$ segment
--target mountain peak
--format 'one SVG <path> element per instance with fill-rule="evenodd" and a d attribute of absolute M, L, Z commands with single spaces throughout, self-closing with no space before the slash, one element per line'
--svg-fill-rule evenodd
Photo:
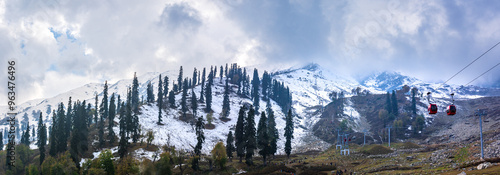
<path fill-rule="evenodd" d="M 412 84 L 418 80 L 415 78 L 404 75 L 403 76 L 400 72 L 390 71 L 382 71 L 384 72 L 375 73 L 368 77 L 364 79 L 361 83 L 362 85 L 375 88 L 384 91 L 390 91 L 394 90 L 399 89 L 403 86 Z"/>
<path fill-rule="evenodd" d="M 322 68 L 321 67 L 321 66 L 316 63 L 310 63 L 301 68 L 302 69 L 308 70 L 311 71 L 315 71 Z"/>

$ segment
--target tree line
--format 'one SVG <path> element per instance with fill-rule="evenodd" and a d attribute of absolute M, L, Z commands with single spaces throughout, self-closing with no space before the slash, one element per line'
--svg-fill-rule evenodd
<path fill-rule="evenodd" d="M 154 95 L 151 81 L 146 88 L 146 99 L 139 99 L 139 82 L 135 73 L 132 84 L 127 90 L 127 97 L 123 102 L 119 94 L 112 93 L 109 98 L 108 91 L 108 85 L 106 80 L 101 95 L 96 94 L 93 105 L 86 101 L 73 101 L 70 96 L 66 106 L 62 102 L 58 104 L 57 109 L 52 109 L 52 126 L 48 127 L 43 121 L 41 111 L 39 114 L 36 144 L 39 150 L 38 165 L 33 164 L 25 169 L 9 169 L 9 173 L 15 174 L 22 172 L 27 173 L 36 171 L 55 172 L 62 164 L 53 162 L 60 160 L 67 164 L 68 157 L 74 164 L 74 168 L 82 172 L 98 171 L 103 169 L 109 173 L 106 169 L 91 163 L 80 166 L 80 161 L 90 152 L 113 146 L 118 146 L 118 152 L 120 160 L 127 160 L 128 151 L 131 143 L 137 143 L 142 138 L 139 123 L 140 105 L 148 103 L 156 103 L 159 110 L 157 124 L 162 124 L 162 109 L 180 107 L 184 117 L 190 109 L 195 118 L 196 133 L 198 142 L 194 150 L 198 158 L 192 160 L 192 168 L 197 171 L 199 158 L 205 137 L 203 132 L 205 124 L 203 117 L 197 117 L 198 103 L 206 103 L 205 113 L 212 112 L 211 106 L 212 98 L 212 89 L 214 78 L 217 73 L 217 67 L 211 67 L 206 80 L 206 68 L 202 72 L 194 68 L 192 79 L 183 78 L 183 70 L 181 65 L 177 82 L 172 82 L 173 89 L 169 89 L 169 76 L 159 75 L 158 93 Z M 254 76 L 251 84 L 245 68 L 241 69 L 237 64 L 232 64 L 229 68 L 227 63 L 225 69 L 221 65 L 219 70 L 220 82 L 225 80 L 222 116 L 227 118 L 230 114 L 230 94 L 236 85 L 238 89 L 236 94 L 242 97 L 252 99 L 254 105 L 250 109 L 240 109 L 240 115 L 244 111 L 248 110 L 248 114 L 244 124 L 239 127 L 244 127 L 244 132 L 235 132 L 235 138 L 231 138 L 233 133 L 228 134 L 225 150 L 228 157 L 232 158 L 232 153 L 242 146 L 247 159 L 247 164 L 253 164 L 251 160 L 255 150 L 259 149 L 259 154 L 263 156 L 265 162 L 267 156 L 276 154 L 277 141 L 279 137 L 274 118 L 274 113 L 271 108 L 270 98 L 274 100 L 284 109 L 288 109 L 287 122 L 284 135 L 287 139 L 285 149 L 288 156 L 291 152 L 291 140 L 293 136 L 293 122 L 291 112 L 291 94 L 288 88 L 282 83 L 272 79 L 269 73 L 265 72 L 261 81 L 258 75 L 258 70 L 254 68 Z M 253 118 L 258 113 L 259 103 L 261 98 L 267 101 L 267 109 L 261 113 L 261 120 L 256 131 Z M 21 145 L 30 146 L 30 127 L 28 122 L 25 129 L 21 135 Z M 115 122 L 115 117 L 119 118 L 119 131 L 118 135 L 114 132 Z M 194 90 L 196 85 L 201 85 L 201 91 L 198 99 Z M 187 103 L 188 89 L 191 89 L 191 103 L 189 108 Z M 176 101 L 175 97 L 177 93 L 182 93 L 180 102 Z M 154 136 L 150 135 L 148 139 L 148 146 Z M 33 138 L 36 129 L 31 128 Z M 236 146 L 232 145 L 231 139 L 235 140 Z M 238 141 L 246 143 L 238 146 Z M 107 154 L 104 150 L 101 154 Z"/>

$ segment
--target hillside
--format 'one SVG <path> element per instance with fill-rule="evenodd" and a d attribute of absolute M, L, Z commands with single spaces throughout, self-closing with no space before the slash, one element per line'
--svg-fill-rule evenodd
<path fill-rule="evenodd" d="M 456 116 L 461 116 L 473 109 L 464 103 L 472 99 L 481 99 L 481 97 L 498 96 L 500 89 L 479 87 L 474 86 L 462 87 L 455 85 L 445 85 L 439 88 L 439 84 L 426 83 L 420 80 L 394 72 L 386 72 L 378 73 L 359 81 L 342 74 L 324 68 L 316 64 L 310 64 L 305 66 L 279 70 L 271 73 L 272 77 L 288 86 L 293 96 L 293 102 L 292 106 L 296 115 L 294 119 L 295 127 L 293 145 L 297 147 L 294 151 L 320 150 L 326 149 L 331 143 L 333 137 L 324 137 L 320 135 L 330 135 L 339 122 L 345 119 L 349 121 L 349 127 L 358 133 L 365 129 L 369 130 L 369 135 L 374 137 L 383 127 L 377 117 L 379 109 L 383 108 L 385 101 L 385 92 L 392 90 L 401 90 L 404 85 L 417 88 L 419 92 L 417 109 L 426 119 L 426 125 L 431 126 L 436 116 L 431 116 L 426 113 L 427 100 L 423 94 L 428 91 L 433 92 L 433 99 L 441 110 L 452 102 L 447 94 L 453 91 L 456 93 L 456 104 L 460 112 Z M 154 142 L 157 146 L 169 144 L 188 150 L 192 149 L 194 140 L 180 137 L 178 133 L 184 133 L 188 135 L 195 134 L 190 124 L 178 119 L 179 109 L 169 109 L 163 112 L 165 120 L 163 126 L 158 126 L 153 123 L 157 118 L 157 109 L 154 104 L 148 104 L 141 107 L 142 112 L 140 122 L 144 130 L 154 130 L 158 135 Z M 86 100 L 93 105 L 96 93 L 101 100 L 103 84 L 91 83 L 50 98 L 29 101 L 18 106 L 19 113 L 16 117 L 20 122 L 19 127 L 28 121 L 22 116 L 27 116 L 31 127 L 37 123 L 38 117 L 34 117 L 38 112 L 42 112 L 45 122 L 51 126 L 51 113 L 60 102 L 67 103 L 69 96 L 74 100 Z M 207 140 L 207 147 L 211 147 L 216 141 L 223 140 L 230 129 L 234 128 L 237 111 L 242 104 L 251 103 L 250 99 L 246 97 L 241 97 L 236 94 L 237 87 L 233 85 L 231 95 L 231 113 L 228 121 L 223 121 L 218 118 L 221 110 L 223 86 L 220 77 L 215 77 L 213 91 L 214 96 L 213 115 L 215 128 L 206 132 L 210 135 Z M 346 99 L 342 116 L 331 121 L 330 92 L 344 92 Z M 146 86 L 150 81 L 154 87 L 157 87 L 159 72 L 138 75 L 140 96 L 146 96 Z M 122 100 L 125 98 L 127 89 L 132 82 L 130 78 L 109 85 L 109 94 L 114 93 L 120 95 Z M 401 112 L 405 111 L 410 100 L 408 92 L 398 91 L 398 100 Z M 279 106 L 273 101 L 273 105 L 281 137 L 283 125 L 283 114 Z M 178 70 L 163 71 L 161 76 L 168 76 L 170 81 L 177 80 Z M 7 129 L 7 124 L 4 119 L 0 124 L 0 129 Z M 200 84 L 193 89 L 199 98 Z M 199 106 L 198 111 L 202 111 L 204 106 Z M 2 109 L 0 114 L 5 115 L 6 111 Z M 176 99 L 180 100 L 180 94 L 176 94 Z M 374 141 L 382 139 L 373 137 Z M 200 115 L 206 116 L 206 113 L 202 112 Z M 319 128 L 323 134 L 318 134 Z M 155 95 L 157 89 L 153 87 Z M 266 105 L 261 103 L 261 108 Z M 168 140 L 170 134 L 170 144 Z"/>

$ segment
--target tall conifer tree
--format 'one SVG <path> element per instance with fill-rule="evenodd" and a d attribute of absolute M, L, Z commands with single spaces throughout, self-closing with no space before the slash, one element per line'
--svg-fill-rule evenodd
<path fill-rule="evenodd" d="M 255 118 L 254 120 L 255 115 L 255 111 L 253 107 L 250 107 L 247 117 L 247 122 L 245 130 L 246 144 L 245 146 L 246 150 L 246 163 L 249 165 L 253 165 L 253 161 L 252 158 L 254 154 L 255 149 L 257 148 L 256 132 L 255 125 Z"/>
<path fill-rule="evenodd" d="M 110 145 L 112 145 L 115 141 L 115 134 L 113 129 L 114 125 L 114 119 L 116 115 L 116 109 L 115 98 L 115 94 L 113 93 L 110 99 L 109 110 L 108 118 L 109 116 L 108 125 L 108 137 Z"/>
<path fill-rule="evenodd" d="M 139 83 L 137 78 L 136 73 L 134 73 L 133 84 L 132 83 L 131 98 L 131 102 L 130 100 L 132 110 L 136 113 L 138 113 L 139 109 L 138 107 L 139 105 Z"/>
<path fill-rule="evenodd" d="M 245 147 L 246 143 L 245 130 L 247 124 L 246 123 L 245 109 L 244 106 L 241 106 L 239 110 L 239 113 L 236 126 L 235 133 L 235 143 L 237 155 L 240 159 L 240 163 L 241 163 L 243 158 L 245 155 Z"/>
<path fill-rule="evenodd" d="M 285 131 L 284 135 L 286 139 L 285 146 L 285 153 L 286 153 L 288 158 L 290 157 L 291 151 L 292 150 L 291 141 L 293 138 L 293 132 L 294 128 L 293 123 L 293 118 L 291 109 L 290 108 L 286 117 L 286 122 Z"/>
<path fill-rule="evenodd" d="M 186 112 L 188 111 L 187 102 L 187 95 L 188 83 L 187 78 L 184 82 L 182 91 L 181 102 L 181 109 L 183 113 L 183 117 L 186 117 Z"/>
<path fill-rule="evenodd" d="M 226 77 L 225 86 L 223 101 L 222 112 L 224 118 L 228 117 L 230 113 L 230 107 L 229 90 L 228 80 Z"/>
<path fill-rule="evenodd" d="M 263 165 L 266 166 L 266 159 L 270 152 L 270 146 L 269 139 L 267 122 L 267 118 L 265 112 L 261 112 L 261 117 L 258 124 L 257 133 L 257 145 L 259 149 L 260 149 L 258 153 L 263 157 Z"/>
<path fill-rule="evenodd" d="M 160 124 L 162 121 L 161 117 L 162 113 L 163 99 L 163 89 L 162 85 L 163 83 L 162 81 L 161 74 L 159 75 L 158 92 L 158 96 L 157 94 L 158 98 L 157 103 L 159 113 L 158 111 L 158 122 L 156 123 Z"/>
<path fill-rule="evenodd" d="M 205 73 L 206 71 L 205 70 L 207 69 L 203 68 L 203 71 L 201 79 L 201 85 L 200 98 L 200 102 L 202 102 L 203 104 L 204 100 L 204 95 L 205 79 L 206 75 Z"/>
<path fill-rule="evenodd" d="M 46 150 L 45 148 L 47 140 L 47 130 L 46 126 L 43 121 L 42 114 L 41 112 L 40 114 L 38 124 L 38 130 L 37 128 L 38 134 L 37 133 L 38 137 L 37 145 L 39 149 L 40 155 L 40 165 L 42 164 L 45 158 L 45 154 Z M 3 145 L 2 146 L 3 148 Z"/>
<path fill-rule="evenodd" d="M 257 113 L 259 109 L 259 105 L 260 99 L 259 90 L 260 82 L 257 69 L 254 69 L 254 71 L 252 83 L 252 92 L 253 106 L 255 107 L 255 111 L 257 111 Z"/>
<path fill-rule="evenodd" d="M 180 66 L 178 80 L 177 78 L 178 82 L 178 90 L 180 91 L 183 89 L 181 89 L 183 85 L 183 70 L 182 66 Z"/>
<path fill-rule="evenodd" d="M 232 162 L 233 152 L 235 151 L 234 140 L 233 136 L 232 131 L 229 131 L 226 142 L 226 151 L 227 157 L 228 157 L 230 162 Z"/>

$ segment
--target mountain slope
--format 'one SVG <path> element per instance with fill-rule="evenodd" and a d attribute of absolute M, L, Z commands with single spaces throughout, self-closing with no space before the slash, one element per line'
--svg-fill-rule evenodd
<path fill-rule="evenodd" d="M 293 102 L 292 106 L 296 115 L 294 119 L 295 127 L 293 144 L 297 151 L 304 151 L 312 149 L 322 149 L 327 148 L 329 144 L 315 136 L 312 131 L 314 125 L 321 120 L 324 109 L 331 101 L 329 95 L 332 91 L 343 92 L 347 98 L 343 117 L 336 120 L 348 119 L 352 128 L 357 132 L 369 127 L 372 119 L 368 118 L 365 110 L 359 108 L 351 97 L 358 95 L 355 89 L 359 88 L 361 93 L 382 94 L 395 89 L 400 89 L 405 85 L 418 88 L 420 93 L 417 108 L 427 119 L 429 125 L 435 116 L 426 114 L 427 99 L 424 94 L 428 92 L 433 92 L 432 99 L 442 110 L 452 102 L 448 94 L 452 92 L 456 94 L 456 100 L 464 100 L 479 98 L 485 96 L 500 96 L 500 89 L 471 86 L 463 87 L 455 85 L 444 85 L 429 83 L 395 72 L 385 72 L 374 74 L 359 82 L 352 78 L 322 67 L 316 64 L 310 64 L 302 67 L 285 69 L 271 73 L 273 78 L 284 83 L 290 90 L 293 95 Z M 196 143 L 193 129 L 190 124 L 179 119 L 179 109 L 168 109 L 163 112 L 163 125 L 156 125 L 158 110 L 155 104 L 146 104 L 141 107 L 140 123 L 143 131 L 152 130 L 157 134 L 153 143 L 157 145 L 173 145 L 180 149 L 191 150 Z M 18 106 L 19 113 L 16 117 L 20 122 L 26 113 L 31 126 L 36 126 L 38 118 L 37 111 L 43 112 L 44 122 L 51 126 L 51 111 L 57 108 L 58 103 L 63 102 L 66 107 L 69 96 L 73 101 L 80 100 L 85 100 L 93 106 L 95 95 L 99 94 L 99 104 L 102 97 L 103 84 L 91 83 L 47 99 L 32 100 Z M 219 141 L 225 141 L 226 135 L 235 125 L 239 108 L 242 104 L 251 103 L 250 99 L 238 96 L 236 92 L 236 86 L 232 86 L 231 99 L 231 109 L 228 121 L 223 121 L 218 118 L 222 110 L 223 81 L 217 76 L 214 80 L 213 93 L 214 129 L 207 129 L 205 132 L 207 139 L 202 152 L 207 152 Z M 148 73 L 138 76 L 140 97 L 146 97 L 146 87 L 150 81 L 154 87 L 154 94 L 157 94 L 158 77 L 160 73 Z M 125 79 L 109 85 L 109 94 L 115 93 L 121 96 L 121 100 L 125 100 L 127 89 L 132 85 L 132 79 Z M 276 103 L 272 102 L 280 135 L 279 146 L 283 145 L 284 114 Z M 166 74 L 169 78 L 170 90 L 172 87 L 172 82 L 177 80 L 178 70 L 172 70 L 161 73 L 163 78 Z M 0 121 L 0 129 L 6 130 L 8 126 L 5 119 Z M 206 117 L 207 113 L 203 112 L 204 105 L 200 105 L 198 109 L 200 115 Z M 198 98 L 201 86 L 197 85 L 194 90 Z M 1 108 L 0 114 L 6 116 L 6 108 Z M 180 102 L 181 94 L 176 94 L 176 102 Z M 457 107 L 461 110 L 464 103 L 457 103 Z M 265 109 L 265 103 L 261 102 L 260 110 Z M 403 96 L 401 100 L 409 100 L 408 96 Z M 190 76 L 190 71 L 185 71 L 184 74 Z M 261 116 L 256 116 L 256 124 Z"/>

